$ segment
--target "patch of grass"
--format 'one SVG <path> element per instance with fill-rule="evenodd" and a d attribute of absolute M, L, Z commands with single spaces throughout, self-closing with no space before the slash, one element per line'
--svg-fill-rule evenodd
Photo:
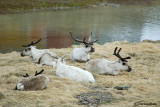
<path fill-rule="evenodd" d="M 0 99 L 4 98 L 4 95 L 1 91 L 0 94 Z"/>
<path fill-rule="evenodd" d="M 104 2 L 105 0 L 0 0 L 0 13 L 8 13 L 8 12 L 10 13 L 16 11 L 22 11 L 22 12 L 26 10 L 39 9 L 51 8 L 58 7 L 88 7 L 90 5 L 94 5 L 102 2 L 102 1 Z"/>

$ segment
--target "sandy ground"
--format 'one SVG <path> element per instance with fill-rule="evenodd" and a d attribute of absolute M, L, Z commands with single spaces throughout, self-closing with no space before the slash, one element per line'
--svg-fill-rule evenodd
<path fill-rule="evenodd" d="M 19 52 L 14 52 L 6 54 L 0 54 L 0 106 L 7 107 L 74 107 L 85 106 L 78 104 L 78 100 L 74 96 L 82 93 L 98 91 L 109 92 L 115 97 L 115 100 L 109 103 L 100 104 L 99 107 L 130 107 L 134 106 L 134 103 L 139 101 L 143 102 L 147 104 L 156 103 L 157 107 L 160 106 L 160 68 L 159 70 L 160 64 L 160 43 L 143 42 L 139 43 L 118 42 L 108 43 L 102 45 L 94 44 L 96 51 L 90 55 L 92 59 L 99 58 L 104 58 L 110 60 L 117 60 L 117 58 L 112 55 L 115 47 L 121 47 L 122 49 L 121 54 L 123 57 L 130 56 L 133 58 L 127 63 L 131 66 L 132 70 L 131 72 L 122 72 L 117 76 L 105 75 L 101 75 L 93 74 L 96 80 L 96 84 L 86 83 L 80 83 L 76 82 L 66 79 L 58 78 L 55 74 L 56 69 L 48 66 L 40 66 L 30 61 L 29 57 L 21 57 Z M 31 74 L 29 75 L 34 75 L 35 71 L 39 71 L 44 68 L 44 74 L 50 78 L 50 81 L 46 89 L 38 91 L 21 91 L 13 90 L 18 80 L 26 73 Z M 69 65 L 73 65 L 79 67 L 83 69 L 85 68 L 85 63 L 69 62 L 69 56 L 74 47 L 81 47 L 77 45 L 78 46 L 73 46 L 69 48 L 61 49 L 49 49 L 54 52 L 59 56 L 66 54 L 68 55 L 65 62 Z M 113 88 L 106 88 L 105 90 L 97 89 L 99 88 L 93 90 L 88 87 L 92 87 L 90 86 L 97 87 L 113 87 L 118 85 L 125 86 L 130 86 L 129 90 L 117 90 Z"/>

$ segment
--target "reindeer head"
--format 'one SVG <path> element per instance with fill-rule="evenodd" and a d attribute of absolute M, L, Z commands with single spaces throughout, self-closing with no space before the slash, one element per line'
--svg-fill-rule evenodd
<path fill-rule="evenodd" d="M 96 41 L 91 41 L 92 31 L 90 36 L 87 43 L 86 41 L 85 43 L 85 38 L 82 40 L 84 41 L 76 39 L 72 34 L 72 32 L 70 32 L 71 36 L 74 40 L 78 42 L 83 43 L 84 47 L 86 50 L 86 51 L 90 52 L 94 52 L 95 50 L 92 46 L 94 43 L 98 41 L 98 39 L 94 40 Z"/>
<path fill-rule="evenodd" d="M 127 64 L 128 61 L 125 59 L 131 59 L 131 57 L 128 57 L 122 58 L 119 54 L 121 50 L 121 48 L 119 49 L 117 53 L 116 54 L 117 48 L 117 46 L 114 51 L 114 54 L 113 55 L 117 56 L 119 58 L 118 63 L 119 64 L 117 64 L 119 69 L 128 71 L 129 73 L 131 70 L 131 69 Z"/>
<path fill-rule="evenodd" d="M 60 63 L 65 64 L 65 60 L 63 59 L 68 55 L 65 55 L 61 57 L 60 58 L 52 56 L 53 57 L 56 59 L 57 59 L 55 63 L 56 67 L 58 63 Z"/>
<path fill-rule="evenodd" d="M 31 56 L 31 47 L 41 41 L 41 39 L 37 40 L 39 41 L 33 42 L 33 40 L 30 44 L 26 45 L 22 45 L 22 47 L 28 47 L 20 54 L 22 57 L 27 56 Z"/>

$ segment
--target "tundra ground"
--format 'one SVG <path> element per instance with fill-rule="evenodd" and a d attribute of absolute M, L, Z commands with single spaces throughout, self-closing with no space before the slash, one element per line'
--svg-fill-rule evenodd
<path fill-rule="evenodd" d="M 145 104 L 155 105 L 160 106 L 160 68 L 159 70 L 160 64 L 160 42 L 153 42 L 147 41 L 145 42 L 135 43 L 121 42 L 117 42 L 107 43 L 103 45 L 95 44 L 93 47 L 95 48 L 95 52 L 90 54 L 92 59 L 98 58 L 102 58 L 110 60 L 117 60 L 117 57 L 113 56 L 113 52 L 116 47 L 121 47 L 122 49 L 121 53 L 120 53 L 122 57 L 131 56 L 132 59 L 127 62 L 131 66 L 132 70 L 131 72 L 121 72 L 118 76 L 105 75 L 101 75 L 93 74 L 95 78 L 96 82 L 95 84 L 87 83 L 80 83 L 72 81 L 68 79 L 64 79 L 57 77 L 55 73 L 56 69 L 49 66 L 40 66 L 30 61 L 29 57 L 21 57 L 19 52 L 15 52 L 4 54 L 0 54 L 0 106 L 17 107 L 23 107 L 21 106 L 30 107 L 72 107 L 87 106 L 85 105 L 81 105 L 76 97 L 78 95 L 95 95 L 101 93 L 109 93 L 113 100 L 107 101 L 103 101 L 102 103 L 98 103 L 98 107 L 128 107 Z M 39 71 L 42 69 L 46 70 L 42 73 L 50 78 L 50 81 L 46 89 L 37 91 L 21 91 L 13 90 L 15 87 L 17 82 L 21 77 L 27 73 L 34 76 L 35 70 Z M 49 49 L 56 53 L 60 57 L 65 54 L 69 55 L 66 57 L 66 64 L 75 66 L 79 67 L 83 69 L 85 68 L 85 63 L 70 62 L 69 58 L 70 54 L 74 47 L 80 47 L 79 45 L 75 45 L 69 48 L 57 49 Z M 127 90 L 118 90 L 112 87 L 116 86 L 127 86 L 131 87 Z"/>

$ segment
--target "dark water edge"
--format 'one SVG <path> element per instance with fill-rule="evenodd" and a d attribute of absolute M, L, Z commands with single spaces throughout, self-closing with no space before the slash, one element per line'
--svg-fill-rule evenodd
<path fill-rule="evenodd" d="M 12 48 L 8 49 L 10 48 L 4 48 L 6 47 L 2 48 L 1 47 L 0 54 L 4 54 L 14 52 L 22 52 L 25 48 L 20 45 L 18 45 L 20 46 L 16 48 Z M 160 40 L 152 41 L 154 40 L 142 40 L 144 41 L 140 41 L 140 42 L 149 43 L 157 44 L 158 43 L 159 45 L 160 41 Z M 64 48 L 68 48 L 72 46 L 73 45 L 81 45 L 77 43 L 74 43 L 69 45 L 67 44 L 68 45 L 65 44 L 61 46 Z M 54 49 L 52 48 L 44 48 L 46 47 L 40 44 L 39 44 L 35 46 L 38 48 L 36 49 Z M 128 43 L 130 42 L 127 43 L 127 41 L 119 41 L 122 43 L 133 44 L 134 43 Z M 113 43 L 111 42 L 105 42 L 108 43 Z M 55 49 L 59 49 L 61 48 L 57 48 Z M 140 43 L 138 42 L 136 42 L 136 43 Z M 116 42 L 115 40 L 114 42 Z"/>

